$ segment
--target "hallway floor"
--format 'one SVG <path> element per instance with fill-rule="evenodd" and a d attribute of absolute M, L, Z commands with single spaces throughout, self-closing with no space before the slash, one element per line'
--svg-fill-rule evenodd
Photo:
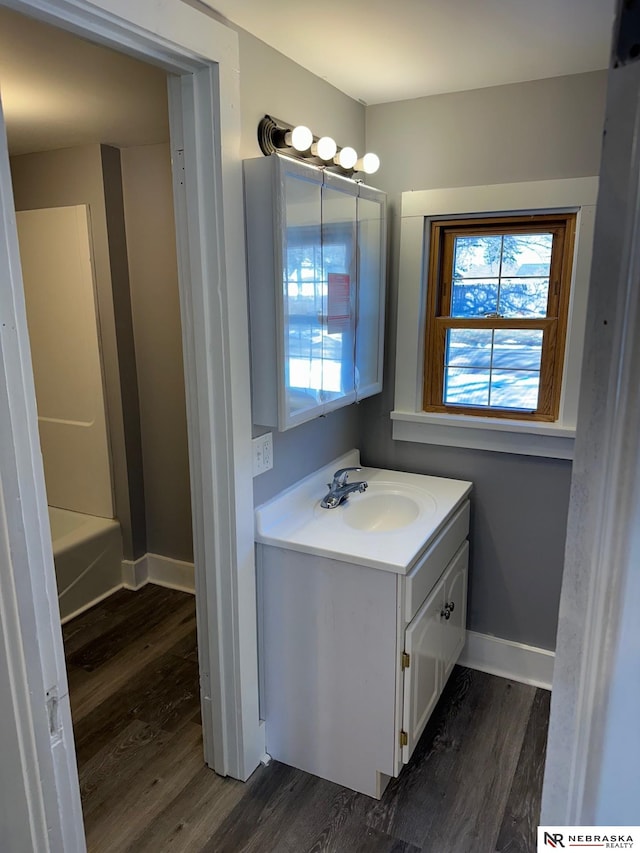
<path fill-rule="evenodd" d="M 137 592 L 122 590 L 63 627 L 86 832 L 90 853 L 163 853 L 170 850 L 185 853 L 391 853 L 532 853 L 539 811 L 550 696 L 549 692 L 457 666 L 410 762 L 379 802 L 276 762 L 257 770 L 247 784 L 217 776 L 203 765 L 195 625 L 195 598 L 186 594 L 149 585 Z"/>

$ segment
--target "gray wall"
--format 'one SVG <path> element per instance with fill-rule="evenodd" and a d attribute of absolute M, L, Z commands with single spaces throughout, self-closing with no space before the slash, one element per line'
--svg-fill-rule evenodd
<path fill-rule="evenodd" d="M 380 155 L 381 166 L 374 183 L 391 193 L 442 187 L 454 187 L 594 175 L 598 173 L 607 75 L 606 70 L 583 74 L 501 86 L 372 106 L 366 109 L 367 147 Z"/>
<path fill-rule="evenodd" d="M 385 387 L 383 394 L 361 405 L 361 450 L 365 464 L 467 479 L 474 481 L 469 606 L 469 629 L 549 649 L 554 649 L 564 552 L 571 468 L 570 463 L 556 460 L 392 441 L 389 413 L 392 408 L 398 276 L 399 206 L 401 191 L 598 175 L 607 72 L 584 74 L 367 107 L 367 148 L 378 153 L 383 164 L 374 182 L 390 196 L 390 285 L 386 342 Z"/>
<path fill-rule="evenodd" d="M 170 154 L 169 143 L 131 147 L 121 150 L 125 221 L 135 350 L 139 395 L 139 407 L 144 483 L 147 548 L 149 552 L 189 562 L 193 561 L 193 546 L 183 361 Z"/>
<path fill-rule="evenodd" d="M 258 148 L 256 131 L 259 121 L 266 113 L 291 124 L 307 124 L 316 135 L 332 135 L 340 145 L 350 145 L 364 152 L 365 111 L 363 106 L 243 31 L 239 31 L 242 138 L 242 158 L 263 156 Z M 258 504 L 350 449 L 358 446 L 358 413 L 356 407 L 352 406 L 283 433 L 274 432 L 274 469 L 254 478 L 254 501 Z M 264 428 L 256 428 L 254 435 L 265 432 Z"/>
<path fill-rule="evenodd" d="M 181 339 L 168 147 L 160 145 L 122 149 L 122 159 L 126 225 L 139 396 L 144 472 L 147 545 L 150 552 L 185 560 L 192 560 L 192 537 Z M 241 106 L 241 157 L 263 157 L 257 143 L 257 123 L 266 113 L 292 123 L 306 123 L 317 133 L 334 135 L 339 142 L 364 149 L 365 108 L 244 31 L 239 30 Z M 274 469 L 254 479 L 254 497 L 257 504 L 358 444 L 358 414 L 353 406 L 284 434 L 274 433 Z M 257 427 L 255 434 L 265 431 Z"/>
<path fill-rule="evenodd" d="M 168 152 L 164 145 L 122 149 L 122 157 L 129 268 L 139 391 L 146 508 L 148 551 L 185 560 L 192 560 L 192 542 L 182 357 Z M 240 29 L 241 149 L 242 158 L 263 157 L 257 143 L 257 125 L 265 113 L 295 124 L 306 123 L 317 133 L 334 135 L 338 142 L 364 148 L 364 107 Z M 274 469 L 254 479 L 254 499 L 259 504 L 298 479 L 358 444 L 358 415 L 354 406 L 285 433 L 274 432 Z"/>

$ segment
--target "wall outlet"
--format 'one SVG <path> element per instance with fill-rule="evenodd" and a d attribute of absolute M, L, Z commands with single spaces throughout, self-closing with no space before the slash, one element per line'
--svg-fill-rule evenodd
<path fill-rule="evenodd" d="M 253 459 L 253 475 L 254 477 L 273 468 L 273 444 L 272 433 L 267 433 L 252 439 Z"/>

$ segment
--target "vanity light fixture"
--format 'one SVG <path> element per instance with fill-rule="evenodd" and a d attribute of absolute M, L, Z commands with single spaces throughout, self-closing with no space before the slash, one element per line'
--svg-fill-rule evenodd
<path fill-rule="evenodd" d="M 355 165 L 354 170 L 358 172 L 363 172 L 367 174 L 373 174 L 378 171 L 380 164 L 379 156 L 372 152 L 367 152 L 362 158 L 358 159 Z"/>
<path fill-rule="evenodd" d="M 259 123 L 257 133 L 260 150 L 267 156 L 279 152 L 314 164 L 329 169 L 335 168 L 339 173 L 352 177 L 357 172 L 372 174 L 378 170 L 380 163 L 379 158 L 372 151 L 359 158 L 355 149 L 349 146 L 340 148 L 332 137 L 326 136 L 316 137 L 309 128 L 303 125 L 294 126 L 266 114 Z"/>
<path fill-rule="evenodd" d="M 311 154 L 318 157 L 325 162 L 332 161 L 337 151 L 337 145 L 334 139 L 328 136 L 322 136 L 317 142 L 313 142 L 311 146 Z"/>
<path fill-rule="evenodd" d="M 313 135 L 310 129 L 303 125 L 298 125 L 290 131 L 285 132 L 284 137 L 285 144 L 290 147 L 301 153 L 307 151 L 311 148 L 313 141 Z"/>
<path fill-rule="evenodd" d="M 313 135 L 310 129 L 304 125 L 292 126 L 276 121 L 267 115 L 258 124 L 258 142 L 263 153 L 269 155 L 278 151 L 286 151 L 297 156 L 309 150 L 313 142 Z"/>
<path fill-rule="evenodd" d="M 353 169 L 356 164 L 358 157 L 356 150 L 353 148 L 348 146 L 339 150 L 334 159 L 334 163 L 344 169 L 349 170 Z"/>

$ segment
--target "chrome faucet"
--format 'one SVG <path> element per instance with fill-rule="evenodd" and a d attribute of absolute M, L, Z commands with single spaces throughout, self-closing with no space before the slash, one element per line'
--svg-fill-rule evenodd
<path fill-rule="evenodd" d="M 332 483 L 328 484 L 329 492 L 321 501 L 321 506 L 328 509 L 337 507 L 346 501 L 350 493 L 357 492 L 364 492 L 367 488 L 369 484 L 365 481 L 357 481 L 350 483 L 348 481 L 349 472 L 363 470 L 358 467 L 350 467 L 337 470 L 334 474 Z"/>

